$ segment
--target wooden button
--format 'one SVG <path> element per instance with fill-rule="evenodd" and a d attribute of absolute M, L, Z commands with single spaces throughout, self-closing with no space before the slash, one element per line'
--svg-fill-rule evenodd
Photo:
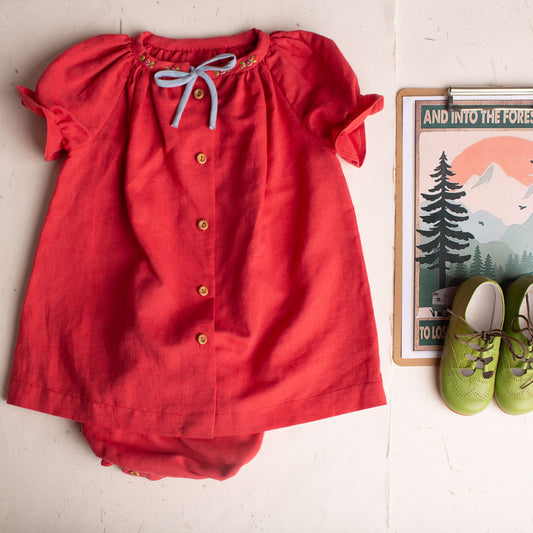
<path fill-rule="evenodd" d="M 206 335 L 202 334 L 199 334 L 197 337 L 197 342 L 201 345 L 203 345 L 207 343 L 207 339 Z"/>
<path fill-rule="evenodd" d="M 208 288 L 205 286 L 203 285 L 198 288 L 198 293 L 202 296 L 206 296 L 208 293 Z"/>
<path fill-rule="evenodd" d="M 198 228 L 202 230 L 206 230 L 208 227 L 208 222 L 204 219 L 200 219 L 197 223 Z"/>
<path fill-rule="evenodd" d="M 206 155 L 203 153 L 201 152 L 196 155 L 196 159 L 198 163 L 202 164 L 202 165 L 206 163 L 207 159 Z"/>
<path fill-rule="evenodd" d="M 199 99 L 203 98 L 204 94 L 204 91 L 200 88 L 196 88 L 193 92 L 193 96 L 197 99 Z"/>

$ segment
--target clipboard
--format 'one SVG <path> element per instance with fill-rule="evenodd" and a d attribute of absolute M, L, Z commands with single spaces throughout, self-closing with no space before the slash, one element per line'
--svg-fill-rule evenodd
<path fill-rule="evenodd" d="M 533 88 L 474 87 L 444 89 L 428 89 L 406 88 L 398 92 L 396 106 L 396 182 L 395 231 L 393 359 L 400 366 L 421 366 L 438 365 L 447 327 L 447 309 L 451 307 L 456 287 L 465 279 L 478 273 L 485 274 L 503 284 L 508 280 L 533 271 Z M 449 199 L 451 222 L 436 208 L 440 195 Z M 446 234 L 450 236 L 451 248 L 444 244 Z M 528 221 L 532 229 L 528 238 Z"/>

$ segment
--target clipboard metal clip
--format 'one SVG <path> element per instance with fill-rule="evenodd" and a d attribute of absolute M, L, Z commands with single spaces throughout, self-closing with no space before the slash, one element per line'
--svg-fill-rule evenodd
<path fill-rule="evenodd" d="M 533 95 L 533 87 L 513 87 L 494 86 L 490 87 L 466 87 L 462 88 L 456 87 L 449 87 L 447 94 L 447 106 L 450 111 L 456 104 L 454 101 L 454 97 L 459 96 L 464 97 L 469 96 L 473 97 L 478 96 L 478 97 L 495 96 L 516 97 L 528 95 Z"/>

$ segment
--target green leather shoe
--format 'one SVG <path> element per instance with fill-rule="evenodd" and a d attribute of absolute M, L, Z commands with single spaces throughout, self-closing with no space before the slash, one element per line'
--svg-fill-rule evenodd
<path fill-rule="evenodd" d="M 497 369 L 496 375 L 495 394 L 496 400 L 501 409 L 508 413 L 517 415 L 527 413 L 533 410 L 533 342 L 533 275 L 525 275 L 512 283 L 505 292 L 505 315 L 504 332 L 517 341 L 509 345 L 502 343 L 500 351 L 500 358 Z"/>
<path fill-rule="evenodd" d="M 504 316 L 504 298 L 500 285 L 485 276 L 476 276 L 462 283 L 457 290 L 454 298 L 449 325 L 446 334 L 441 359 L 439 374 L 441 396 L 448 407 L 459 414 L 472 415 L 479 413 L 488 406 L 493 396 L 496 370 L 498 361 Z"/>

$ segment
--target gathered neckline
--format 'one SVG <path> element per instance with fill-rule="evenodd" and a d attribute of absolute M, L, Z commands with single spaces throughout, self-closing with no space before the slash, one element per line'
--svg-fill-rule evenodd
<path fill-rule="evenodd" d="M 234 53 L 237 58 L 236 66 L 229 72 L 212 71 L 210 77 L 217 78 L 221 73 L 225 76 L 243 72 L 256 67 L 264 58 L 269 50 L 270 42 L 270 35 L 262 30 L 253 28 L 244 32 L 233 35 L 204 38 L 171 38 L 155 34 L 149 31 L 145 31 L 131 38 L 131 47 L 135 56 L 146 69 L 151 70 L 171 69 L 185 71 L 189 71 L 191 67 L 222 53 Z"/>

